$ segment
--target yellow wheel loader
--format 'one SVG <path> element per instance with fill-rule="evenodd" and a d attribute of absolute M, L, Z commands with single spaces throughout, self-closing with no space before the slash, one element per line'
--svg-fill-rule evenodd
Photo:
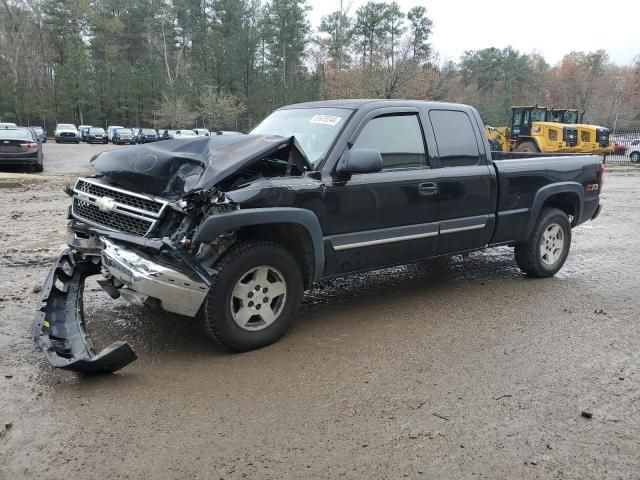
<path fill-rule="evenodd" d="M 561 153 L 577 152 L 577 140 L 578 132 L 576 127 L 572 125 L 567 125 L 551 121 L 551 108 L 541 107 L 537 106 L 520 106 L 512 107 L 510 127 L 486 127 L 485 131 L 493 150 L 528 152 Z"/>
<path fill-rule="evenodd" d="M 574 109 L 554 109 L 551 109 L 551 119 L 556 122 L 571 126 L 577 128 L 577 140 L 576 151 L 583 153 L 592 153 L 606 155 L 613 153 L 614 147 L 609 138 L 609 129 L 595 125 L 583 123 L 583 115 Z"/>

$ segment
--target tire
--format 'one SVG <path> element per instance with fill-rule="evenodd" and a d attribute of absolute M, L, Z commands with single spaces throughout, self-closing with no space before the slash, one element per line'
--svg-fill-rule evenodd
<path fill-rule="evenodd" d="M 43 172 L 43 164 L 36 164 L 35 166 L 34 164 L 33 170 L 34 172 L 39 173 Z"/>
<path fill-rule="evenodd" d="M 208 336 L 228 350 L 238 352 L 252 350 L 266 346 L 278 340 L 290 327 L 294 321 L 303 295 L 303 281 L 300 266 L 285 248 L 276 243 L 267 241 L 239 242 L 227 252 L 215 265 L 218 275 L 215 286 L 211 288 L 203 303 L 199 316 L 204 330 Z M 275 289 L 284 293 L 273 295 Z M 267 287 L 258 283 L 266 281 Z M 239 292 L 243 297 L 236 297 Z M 258 286 L 260 294 L 256 295 Z M 257 300 L 251 307 L 253 300 Z"/>
<path fill-rule="evenodd" d="M 80 142 L 79 141 L 75 141 L 75 144 L 79 144 Z"/>
<path fill-rule="evenodd" d="M 631 162 L 636 163 L 640 163 L 640 152 L 635 152 L 635 151 L 630 154 L 630 158 Z"/>
<path fill-rule="evenodd" d="M 555 275 L 563 266 L 569 253 L 571 244 L 571 226 L 566 213 L 556 208 L 545 208 L 541 213 L 527 242 L 515 246 L 515 259 L 518 266 L 524 273 L 534 277 L 543 278 Z"/>
<path fill-rule="evenodd" d="M 55 143 L 59 144 L 61 142 L 57 139 L 56 138 Z"/>
<path fill-rule="evenodd" d="M 531 141 L 524 141 L 517 146 L 516 151 L 519 152 L 525 152 L 536 153 L 540 151 L 537 146 L 535 142 Z"/>

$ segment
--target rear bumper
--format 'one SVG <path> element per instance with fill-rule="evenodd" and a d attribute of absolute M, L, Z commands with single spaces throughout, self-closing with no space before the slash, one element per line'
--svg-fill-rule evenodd
<path fill-rule="evenodd" d="M 26 164 L 31 165 L 35 165 L 40 163 L 40 159 L 36 156 L 26 157 L 14 157 L 2 156 L 0 153 L 0 165 L 24 165 Z"/>
<path fill-rule="evenodd" d="M 602 209 L 602 204 L 599 204 L 594 214 L 592 215 L 591 220 L 595 220 L 600 214 Z"/>

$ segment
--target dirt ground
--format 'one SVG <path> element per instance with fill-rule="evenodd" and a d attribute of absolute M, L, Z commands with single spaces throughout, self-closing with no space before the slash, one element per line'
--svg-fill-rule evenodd
<path fill-rule="evenodd" d="M 83 377 L 51 368 L 33 346 L 29 333 L 40 286 L 47 271 L 64 244 L 66 195 L 62 192 L 69 168 L 52 161 L 52 174 L 0 180 L 0 446 L 0 479 L 40 478 L 229 479 L 242 478 L 383 478 L 640 479 L 640 301 L 639 296 L 640 176 L 628 170 L 607 173 L 602 217 L 575 230 L 572 252 L 563 270 L 554 279 L 532 280 L 518 273 L 509 248 L 433 261 L 329 281 L 308 292 L 297 324 L 280 342 L 258 351 L 230 356 L 209 343 L 194 320 L 113 301 L 93 284 L 86 305 L 91 335 L 101 347 L 119 338 L 131 342 L 140 358 L 116 375 Z M 59 157 L 70 161 L 63 148 L 55 149 Z M 77 169 L 87 169 L 87 158 Z"/>

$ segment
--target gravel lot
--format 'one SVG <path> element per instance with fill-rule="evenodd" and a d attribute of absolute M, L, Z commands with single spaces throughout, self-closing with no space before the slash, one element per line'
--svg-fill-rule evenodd
<path fill-rule="evenodd" d="M 265 349 L 238 355 L 227 355 L 208 343 L 195 321 L 114 301 L 92 284 L 86 306 L 92 336 L 100 347 L 120 338 L 131 342 L 141 358 L 116 375 L 84 377 L 52 369 L 32 345 L 29 330 L 42 280 L 64 243 L 66 195 L 60 189 L 77 173 L 87 172 L 89 156 L 106 146 L 45 144 L 45 174 L 39 175 L 0 174 L 0 218 L 4 219 L 0 243 L 0 479 L 81 477 L 150 479 L 215 478 L 552 478 L 569 479 L 640 478 L 640 301 L 639 296 L 640 177 L 629 169 L 607 173 L 603 197 L 607 206 L 598 220 L 575 229 L 572 253 L 557 278 L 531 280 L 519 274 L 508 248 L 380 271 L 327 282 L 307 294 L 299 321 L 283 340 Z"/>

